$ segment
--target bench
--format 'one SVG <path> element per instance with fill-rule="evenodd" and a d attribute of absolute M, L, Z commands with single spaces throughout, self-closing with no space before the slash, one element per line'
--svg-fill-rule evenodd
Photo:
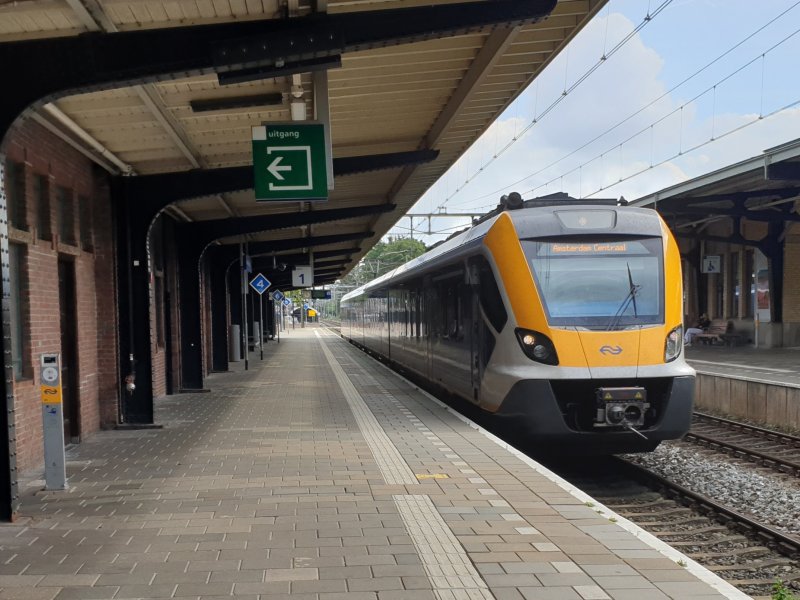
<path fill-rule="evenodd" d="M 693 336 L 692 341 L 710 345 L 717 343 L 731 346 L 735 346 L 740 344 L 742 340 L 742 336 L 733 332 L 733 323 L 724 319 L 713 319 L 704 333 L 696 334 Z"/>

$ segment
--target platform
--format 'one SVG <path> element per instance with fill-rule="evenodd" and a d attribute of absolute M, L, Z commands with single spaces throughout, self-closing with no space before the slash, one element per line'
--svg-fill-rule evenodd
<path fill-rule="evenodd" d="M 42 492 L 40 480 L 22 479 L 24 497 L 18 522 L 0 526 L 0 598 L 54 599 L 211 598 L 322 600 L 537 599 L 630 600 L 747 598 L 725 582 L 610 511 L 405 382 L 339 338 L 319 327 L 297 329 L 266 347 L 264 361 L 250 360 L 250 370 L 216 374 L 207 379 L 211 393 L 175 395 L 157 403 L 158 430 L 101 432 L 68 452 L 69 491 Z"/>
<path fill-rule="evenodd" d="M 752 346 L 731 347 L 727 346 L 692 345 L 686 348 L 686 360 L 698 371 L 706 374 L 736 378 L 792 387 L 800 387 L 800 348 L 756 348 Z"/>

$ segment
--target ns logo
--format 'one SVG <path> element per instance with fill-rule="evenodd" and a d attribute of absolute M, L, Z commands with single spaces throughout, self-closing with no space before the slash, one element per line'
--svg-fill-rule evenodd
<path fill-rule="evenodd" d="M 599 352 L 605 355 L 619 355 L 624 350 L 619 346 L 615 346 L 603 345 L 599 350 Z"/>

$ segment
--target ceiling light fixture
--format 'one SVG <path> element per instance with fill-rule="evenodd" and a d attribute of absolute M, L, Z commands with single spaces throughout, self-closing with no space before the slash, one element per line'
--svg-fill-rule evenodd
<path fill-rule="evenodd" d="M 283 96 L 281 92 L 276 93 L 230 97 L 209 99 L 191 100 L 190 105 L 193 112 L 204 112 L 245 108 L 253 108 L 269 106 L 279 106 L 283 104 Z"/>
<path fill-rule="evenodd" d="M 256 81 L 300 73 L 312 72 L 341 67 L 341 55 L 330 56 L 290 62 L 277 66 L 272 66 L 249 68 L 232 71 L 217 72 L 218 82 L 220 86 Z"/>

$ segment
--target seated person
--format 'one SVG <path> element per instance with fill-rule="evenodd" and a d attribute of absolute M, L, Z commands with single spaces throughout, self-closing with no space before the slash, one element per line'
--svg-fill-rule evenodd
<path fill-rule="evenodd" d="M 703 333 L 707 330 L 711 322 L 707 315 L 704 313 L 699 317 L 695 326 L 687 328 L 684 334 L 684 346 L 691 346 L 694 336 L 698 334 Z"/>

